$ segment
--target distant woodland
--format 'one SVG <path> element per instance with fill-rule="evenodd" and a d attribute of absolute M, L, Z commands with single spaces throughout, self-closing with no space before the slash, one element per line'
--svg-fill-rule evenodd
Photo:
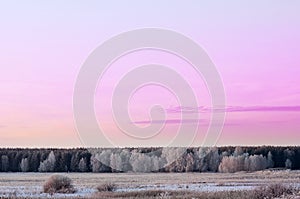
<path fill-rule="evenodd" d="M 300 169 L 300 147 L 284 147 L 262 146 L 260 147 L 234 147 L 190 148 L 186 149 L 182 148 L 114 148 L 92 149 L 77 148 L 75 149 L 36 149 L 4 148 L 0 149 L 0 172 L 220 172 L 231 173 L 241 171 L 255 171 L 267 169 Z"/>

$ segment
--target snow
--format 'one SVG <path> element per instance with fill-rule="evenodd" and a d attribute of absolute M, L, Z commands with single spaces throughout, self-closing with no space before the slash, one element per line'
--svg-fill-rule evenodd
<path fill-rule="evenodd" d="M 256 186 L 252 184 L 237 184 L 239 183 L 223 184 L 221 185 L 213 183 L 201 183 L 197 184 L 174 184 L 152 185 L 143 185 L 132 187 L 121 187 L 116 189 L 116 192 L 129 192 L 133 191 L 156 190 L 185 190 L 205 192 L 227 191 L 240 190 L 248 190 L 252 189 Z M 69 198 L 89 196 L 97 191 L 93 188 L 79 187 L 76 188 L 76 193 L 72 194 L 61 194 L 57 193 L 52 195 L 44 193 L 42 193 L 42 186 L 16 186 L 18 187 L 10 186 L 0 186 L 0 197 L 18 197 L 23 198 L 21 197 L 40 198 L 38 197 L 47 198 Z"/>
<path fill-rule="evenodd" d="M 201 183 L 199 184 L 176 184 L 156 185 L 143 185 L 136 187 L 119 188 L 115 191 L 122 192 L 140 191 L 149 190 L 177 190 L 175 191 L 182 190 L 196 191 L 203 192 L 208 192 L 229 191 L 233 191 L 250 190 L 256 187 L 258 185 L 248 184 L 244 184 L 244 183 L 240 185 L 238 184 L 225 184 L 221 185 L 213 183 Z"/>
<path fill-rule="evenodd" d="M 208 192 L 229 191 L 236 191 L 249 190 L 253 189 L 258 186 L 267 184 L 262 182 L 237 182 L 211 183 L 200 182 L 196 183 L 173 183 L 175 184 L 164 183 L 137 185 L 126 185 L 117 187 L 116 192 L 127 192 L 138 191 L 153 190 L 176 191 L 180 190 L 187 191 Z M 24 198 L 28 197 L 33 198 L 66 198 L 85 197 L 90 196 L 96 192 L 95 186 L 88 186 L 83 184 L 79 186 L 75 186 L 76 193 L 70 194 L 59 194 L 57 193 L 52 195 L 48 194 L 42 192 L 42 185 L 34 184 L 29 184 L 25 186 L 17 185 L 9 185 L 13 183 L 0 183 L 0 197 L 13 197 Z M 285 183 L 288 185 L 290 184 L 296 187 L 300 188 L 300 183 Z"/>
<path fill-rule="evenodd" d="M 24 198 L 28 197 L 33 198 L 67 198 L 82 197 L 87 196 L 95 192 L 95 189 L 81 187 L 76 189 L 76 193 L 70 194 L 61 194 L 57 193 L 50 195 L 52 194 L 43 193 L 42 191 L 42 187 L 38 186 L 19 186 L 15 187 L 11 186 L 0 186 L 0 197 L 13 197 Z"/>

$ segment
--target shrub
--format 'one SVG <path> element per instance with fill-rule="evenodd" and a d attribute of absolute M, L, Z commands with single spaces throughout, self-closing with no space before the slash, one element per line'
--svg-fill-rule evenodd
<path fill-rule="evenodd" d="M 107 184 L 102 184 L 96 187 L 96 188 L 98 191 L 99 192 L 111 192 L 115 190 L 116 189 L 116 185 L 111 183 L 105 183 Z"/>
<path fill-rule="evenodd" d="M 44 192 L 47 193 L 53 194 L 54 193 L 74 193 L 75 191 L 75 190 L 72 184 L 72 180 L 69 177 L 61 175 L 53 175 L 46 181 L 43 187 Z"/>

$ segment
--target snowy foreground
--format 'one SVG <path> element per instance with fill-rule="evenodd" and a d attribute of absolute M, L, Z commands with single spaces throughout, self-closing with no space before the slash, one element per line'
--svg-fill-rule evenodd
<path fill-rule="evenodd" d="M 200 191 L 206 191 L 210 192 L 219 191 L 245 190 L 250 190 L 257 185 L 251 184 L 241 184 L 237 183 L 220 185 L 212 183 L 208 183 L 206 184 L 176 184 L 154 185 L 141 185 L 136 187 L 132 187 L 118 188 L 114 191 L 119 192 L 139 191 L 152 190 L 179 190 Z M 82 197 L 91 195 L 96 192 L 96 189 L 90 188 L 78 187 L 76 193 L 72 194 L 53 194 L 53 195 L 42 193 L 42 186 L 15 186 L 17 187 L 9 186 L 0 186 L 0 196 L 9 197 L 9 196 L 26 197 L 41 197 L 45 198 L 49 197 L 49 198 L 53 197 L 57 198 L 61 197 L 63 198 L 68 197 L 72 198 L 77 197 Z"/>
<path fill-rule="evenodd" d="M 0 173 L 0 197 L 10 197 L 8 196 L 39 198 L 62 198 L 87 197 L 97 192 L 95 186 L 105 183 L 114 183 L 117 187 L 116 192 L 125 192 L 151 190 L 184 190 L 204 192 L 230 191 L 237 190 L 249 190 L 254 188 L 257 186 L 277 182 L 294 185 L 300 187 L 300 171 L 261 171 L 263 172 L 247 173 L 221 174 L 219 173 L 152 173 L 148 174 L 128 173 L 112 173 L 108 174 L 90 173 L 63 173 L 72 179 L 77 192 L 73 194 L 55 194 L 53 195 L 42 193 L 42 188 L 44 181 L 52 175 L 51 173 Z"/>

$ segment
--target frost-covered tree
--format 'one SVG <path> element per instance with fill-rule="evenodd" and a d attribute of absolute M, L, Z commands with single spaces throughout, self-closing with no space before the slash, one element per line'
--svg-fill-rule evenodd
<path fill-rule="evenodd" d="M 131 171 L 132 169 L 129 161 L 131 156 L 131 152 L 129 150 L 125 149 L 126 150 L 122 150 L 119 155 L 122 161 L 121 165 L 120 165 L 117 167 L 121 170 L 120 171 L 128 172 L 126 171 Z"/>
<path fill-rule="evenodd" d="M 186 158 L 186 165 L 185 172 L 192 172 L 194 171 L 195 161 L 194 155 L 191 153 L 189 153 L 187 154 L 185 160 Z"/>
<path fill-rule="evenodd" d="M 218 170 L 218 169 L 220 162 L 221 158 L 219 154 L 218 148 L 216 147 L 212 147 L 214 148 L 210 148 L 207 156 L 208 158 L 208 171 L 215 172 L 219 171 Z"/>
<path fill-rule="evenodd" d="M 219 170 L 220 172 L 231 173 L 241 171 L 256 171 L 266 169 L 268 166 L 268 162 L 267 158 L 262 155 L 253 155 L 249 156 L 248 153 L 244 153 L 244 154 L 236 156 L 232 155 L 233 156 L 227 156 L 223 157 L 221 162 L 219 166 Z"/>
<path fill-rule="evenodd" d="M 92 172 L 100 172 L 101 164 L 101 163 L 95 156 L 97 155 L 92 155 L 91 158 L 91 166 Z"/>
<path fill-rule="evenodd" d="M 207 162 L 208 148 L 206 147 L 201 147 L 193 153 L 195 153 L 195 170 L 197 171 L 199 170 L 200 172 L 204 172 L 208 171 L 208 160 Z"/>
<path fill-rule="evenodd" d="M 234 154 L 233 152 L 233 156 L 237 157 L 238 156 L 243 155 L 244 152 L 243 151 L 242 147 L 238 146 L 235 148 Z"/>
<path fill-rule="evenodd" d="M 286 159 L 285 163 L 285 167 L 288 169 L 291 169 L 292 167 L 292 161 L 290 159 Z"/>
<path fill-rule="evenodd" d="M 243 171 L 244 169 L 244 167 L 246 155 L 241 155 L 237 156 L 227 156 L 223 157 L 221 162 L 219 166 L 219 170 L 220 172 L 229 173 L 233 173 L 239 171 Z"/>
<path fill-rule="evenodd" d="M 176 147 L 165 147 L 162 149 L 162 153 L 161 157 L 164 158 L 165 158 L 166 162 L 166 166 L 172 164 L 172 163 L 177 161 L 179 159 L 184 155 L 186 154 L 186 148 Z"/>
<path fill-rule="evenodd" d="M 268 162 L 267 158 L 263 157 L 263 155 L 252 155 L 248 157 L 246 157 L 245 162 L 245 170 L 248 171 L 257 171 L 266 169 L 268 166 Z"/>
<path fill-rule="evenodd" d="M 156 172 L 163 168 L 165 164 L 165 159 L 162 158 L 157 155 L 158 154 L 152 153 L 142 153 L 135 150 L 134 150 L 131 155 L 130 159 L 129 160 L 132 170 L 132 171 L 137 172 Z"/>
<path fill-rule="evenodd" d="M 48 156 L 47 159 L 41 162 L 39 167 L 38 170 L 40 172 L 53 172 L 55 168 L 55 165 L 56 159 L 53 151 L 51 151 Z"/>
<path fill-rule="evenodd" d="M 108 167 L 110 166 L 110 157 L 112 153 L 113 152 L 109 149 L 105 149 L 107 150 L 103 150 L 98 157 L 98 158 L 101 162 L 102 164 Z"/>
<path fill-rule="evenodd" d="M 93 173 L 94 172 L 111 172 L 110 162 L 110 158 L 112 151 L 109 149 L 104 149 L 94 153 L 91 158 L 91 164 Z"/>
<path fill-rule="evenodd" d="M 152 161 L 152 171 L 158 172 L 159 170 L 163 168 L 166 162 L 165 161 L 165 160 L 157 156 L 153 155 L 151 159 Z"/>
<path fill-rule="evenodd" d="M 163 148 L 161 158 L 166 162 L 164 167 L 165 169 L 165 171 L 172 172 L 183 172 L 187 171 L 194 170 L 195 163 L 196 161 L 194 156 L 192 152 L 187 153 L 187 149 L 186 148 L 178 147 L 171 147 L 169 148 Z"/>
<path fill-rule="evenodd" d="M 83 172 L 87 172 L 88 170 L 86 158 L 84 158 L 82 157 L 79 162 L 78 167 L 79 171 Z"/>
<path fill-rule="evenodd" d="M 80 152 L 76 152 L 72 154 L 70 165 L 70 169 L 72 172 L 76 172 L 80 169 L 78 167 L 80 159 Z"/>
<path fill-rule="evenodd" d="M 133 152 L 130 158 L 130 163 L 134 172 L 151 172 L 152 170 L 152 166 L 151 157 L 148 156 L 141 153 L 135 152 Z"/>
<path fill-rule="evenodd" d="M 181 172 L 185 171 L 186 163 L 186 159 L 185 161 L 184 157 L 187 153 L 186 152 L 186 148 L 176 147 L 166 147 L 162 149 L 162 153 L 161 156 L 162 160 L 161 161 L 165 162 L 164 169 L 169 172 Z"/>
<path fill-rule="evenodd" d="M 295 151 L 294 151 L 290 149 L 286 149 L 285 151 L 284 149 L 284 154 L 286 159 L 285 166 L 287 169 L 291 169 L 293 165 L 292 164 L 292 163 L 295 159 Z"/>
<path fill-rule="evenodd" d="M 4 172 L 8 171 L 9 165 L 9 159 L 7 155 L 2 155 L 1 158 L 1 170 Z"/>
<path fill-rule="evenodd" d="M 122 166 L 122 160 L 120 156 L 118 154 L 112 153 L 110 157 L 110 166 L 112 170 L 112 172 L 118 172 L 122 171 L 120 169 L 122 168 L 121 164 Z"/>
<path fill-rule="evenodd" d="M 274 166 L 273 157 L 271 151 L 269 151 L 267 157 L 268 164 L 268 168 L 273 168 Z"/>
<path fill-rule="evenodd" d="M 291 150 L 289 148 L 284 150 L 284 155 L 288 158 L 292 158 L 293 155 L 294 157 L 295 153 L 295 152 Z"/>
<path fill-rule="evenodd" d="M 113 172 L 127 172 L 131 170 L 131 167 L 129 162 L 131 154 L 127 149 L 122 149 L 124 150 L 117 150 L 112 153 L 110 157 L 110 167 L 111 167 Z"/>
<path fill-rule="evenodd" d="M 28 158 L 24 158 L 21 160 L 20 167 L 21 171 L 24 172 L 28 172 L 29 170 L 29 163 Z"/>
<path fill-rule="evenodd" d="M 223 157 L 218 169 L 220 171 L 218 172 L 226 173 L 235 172 L 235 170 L 233 170 L 233 162 L 232 164 L 233 160 L 231 160 L 235 157 L 232 156 L 225 156 Z"/>

